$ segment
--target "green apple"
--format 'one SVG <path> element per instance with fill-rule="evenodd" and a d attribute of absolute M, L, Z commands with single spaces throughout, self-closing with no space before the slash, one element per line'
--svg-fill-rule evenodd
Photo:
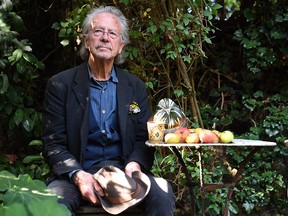
<path fill-rule="evenodd" d="M 178 143 L 179 143 L 180 139 L 180 136 L 176 133 L 169 132 L 171 133 L 167 133 L 164 137 L 164 141 L 169 144 Z"/>
<path fill-rule="evenodd" d="M 232 142 L 233 138 L 234 140 L 234 135 L 231 131 L 227 130 L 220 133 L 220 142 L 224 143 L 228 143 Z"/>

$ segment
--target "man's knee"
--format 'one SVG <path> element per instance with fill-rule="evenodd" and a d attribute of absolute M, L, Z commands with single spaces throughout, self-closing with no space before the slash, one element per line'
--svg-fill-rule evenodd
<path fill-rule="evenodd" d="M 162 178 L 155 177 L 151 179 L 151 188 L 149 198 L 152 199 L 155 204 L 158 203 L 160 204 L 164 202 L 168 205 L 174 206 L 175 200 L 174 194 L 171 186 L 169 182 L 166 180 Z"/>
<path fill-rule="evenodd" d="M 69 181 L 65 180 L 53 180 L 48 186 L 48 188 L 51 192 L 52 193 L 57 195 L 58 197 L 58 202 L 65 205 L 71 212 L 77 211 L 76 210 L 80 205 L 82 200 L 80 192 L 77 187 L 76 185 L 70 183 Z"/>

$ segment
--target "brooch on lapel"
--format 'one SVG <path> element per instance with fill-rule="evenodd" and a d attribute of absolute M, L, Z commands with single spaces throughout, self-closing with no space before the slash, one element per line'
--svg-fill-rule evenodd
<path fill-rule="evenodd" d="M 133 101 L 129 106 L 129 114 L 135 114 L 140 112 L 141 111 L 137 102 Z"/>

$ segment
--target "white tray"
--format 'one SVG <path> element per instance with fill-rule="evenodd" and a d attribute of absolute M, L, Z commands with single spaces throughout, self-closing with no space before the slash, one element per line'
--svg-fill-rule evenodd
<path fill-rule="evenodd" d="M 162 143 L 151 143 L 148 141 L 145 142 L 145 144 L 151 147 L 161 146 L 162 147 L 169 147 L 173 146 L 177 147 L 184 146 L 192 146 L 190 147 L 196 146 L 194 147 L 203 146 L 276 146 L 276 143 L 274 142 L 258 140 L 239 139 L 232 139 L 234 140 L 230 143 L 197 143 L 193 144 L 183 143 L 178 143 L 168 144 L 164 142 Z"/>

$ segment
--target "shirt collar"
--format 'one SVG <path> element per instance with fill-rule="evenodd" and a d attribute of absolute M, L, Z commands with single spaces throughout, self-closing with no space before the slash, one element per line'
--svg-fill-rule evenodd
<path fill-rule="evenodd" d="M 114 67 L 113 65 L 111 72 L 111 77 L 108 79 L 115 83 L 118 83 L 118 78 Z M 87 62 L 87 67 L 89 75 L 89 80 L 93 80 L 92 79 L 94 80 L 92 74 L 92 73 L 88 64 Z"/>

